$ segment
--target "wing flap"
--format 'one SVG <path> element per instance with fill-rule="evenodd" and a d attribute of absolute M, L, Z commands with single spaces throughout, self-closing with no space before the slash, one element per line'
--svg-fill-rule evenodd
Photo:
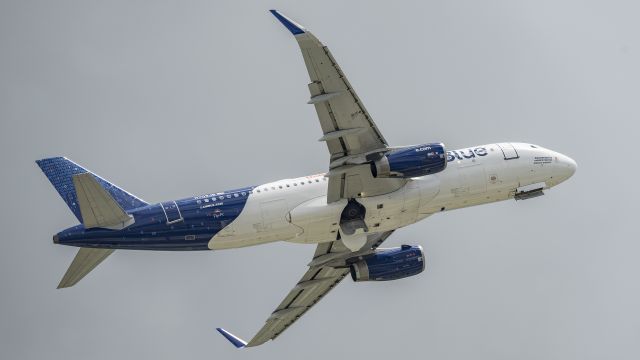
<path fill-rule="evenodd" d="M 59 284 L 57 288 L 65 288 L 73 286 L 96 267 L 114 251 L 113 249 L 102 249 L 80 248 Z"/>

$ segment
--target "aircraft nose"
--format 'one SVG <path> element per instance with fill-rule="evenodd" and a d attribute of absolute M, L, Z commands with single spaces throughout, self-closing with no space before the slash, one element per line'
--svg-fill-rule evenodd
<path fill-rule="evenodd" d="M 557 163 L 560 171 L 560 176 L 565 180 L 571 177 L 576 172 L 577 168 L 577 163 L 571 158 L 567 156 L 562 154 L 558 154 L 558 159 Z"/>

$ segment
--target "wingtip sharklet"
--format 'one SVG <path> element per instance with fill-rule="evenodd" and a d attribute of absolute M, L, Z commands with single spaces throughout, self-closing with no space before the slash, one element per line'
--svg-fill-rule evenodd
<path fill-rule="evenodd" d="M 217 331 L 236 347 L 236 348 L 241 349 L 246 347 L 247 346 L 247 342 L 238 337 L 234 335 L 222 328 L 216 328 Z"/>
<path fill-rule="evenodd" d="M 286 16 L 277 10 L 273 9 L 269 11 L 294 35 L 304 34 L 307 30 L 302 26 Z"/>

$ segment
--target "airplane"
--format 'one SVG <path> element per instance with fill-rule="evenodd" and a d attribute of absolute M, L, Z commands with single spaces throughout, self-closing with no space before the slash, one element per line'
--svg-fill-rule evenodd
<path fill-rule="evenodd" d="M 148 203 L 64 157 L 45 158 L 36 162 L 80 223 L 53 235 L 53 243 L 80 248 L 58 286 L 62 288 L 73 286 L 117 249 L 186 251 L 231 249 L 280 241 L 315 245 L 315 251 L 304 274 L 276 308 L 253 338 L 247 342 L 222 328 L 216 329 L 237 348 L 257 346 L 278 337 L 348 275 L 356 282 L 396 280 L 419 274 L 425 270 L 425 255 L 421 245 L 406 245 L 390 248 L 379 247 L 395 230 L 415 223 L 437 213 L 510 199 L 525 200 L 543 195 L 545 190 L 564 182 L 575 173 L 578 164 L 570 157 L 538 145 L 518 142 L 502 142 L 449 150 L 440 142 L 390 147 L 331 53 L 311 32 L 276 10 L 270 11 L 291 32 L 300 47 L 309 76 L 310 103 L 315 109 L 323 132 L 319 141 L 326 143 L 330 155 L 328 171 L 324 173 L 157 203 Z"/>

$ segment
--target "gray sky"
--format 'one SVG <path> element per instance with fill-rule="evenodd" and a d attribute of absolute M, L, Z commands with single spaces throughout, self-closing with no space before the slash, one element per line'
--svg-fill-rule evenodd
<path fill-rule="evenodd" d="M 0 224 L 4 232 L 0 257 L 0 357 L 8 359 L 122 359 L 303 358 L 309 360 L 353 356 L 370 359 L 419 356 L 428 359 L 640 359 L 640 247 L 638 232 L 637 140 L 640 96 L 640 5 L 635 1 L 420 1 L 408 3 L 380 1 L 108 1 L 4 1 L 0 2 L 0 155 L 3 163 Z M 218 325 L 249 339 L 302 274 L 314 247 L 283 243 L 227 251 L 180 253 L 118 251 L 73 289 L 55 290 L 76 249 L 51 244 L 51 236 L 76 220 L 32 160 L 64 154 L 150 202 L 171 199 L 325 171 L 328 157 L 313 107 L 307 104 L 307 73 L 294 38 L 266 11 L 276 7 L 307 27 L 329 46 L 388 141 L 396 145 L 442 140 L 450 149 L 497 141 L 527 141 L 559 151 L 575 158 L 580 166 L 575 176 L 543 197 L 521 202 L 510 201 L 437 215 L 394 234 L 386 245 L 422 244 L 428 254 L 427 272 L 406 280 L 381 283 L 343 283 L 277 340 L 251 350 L 237 351 L 214 331 Z"/>

